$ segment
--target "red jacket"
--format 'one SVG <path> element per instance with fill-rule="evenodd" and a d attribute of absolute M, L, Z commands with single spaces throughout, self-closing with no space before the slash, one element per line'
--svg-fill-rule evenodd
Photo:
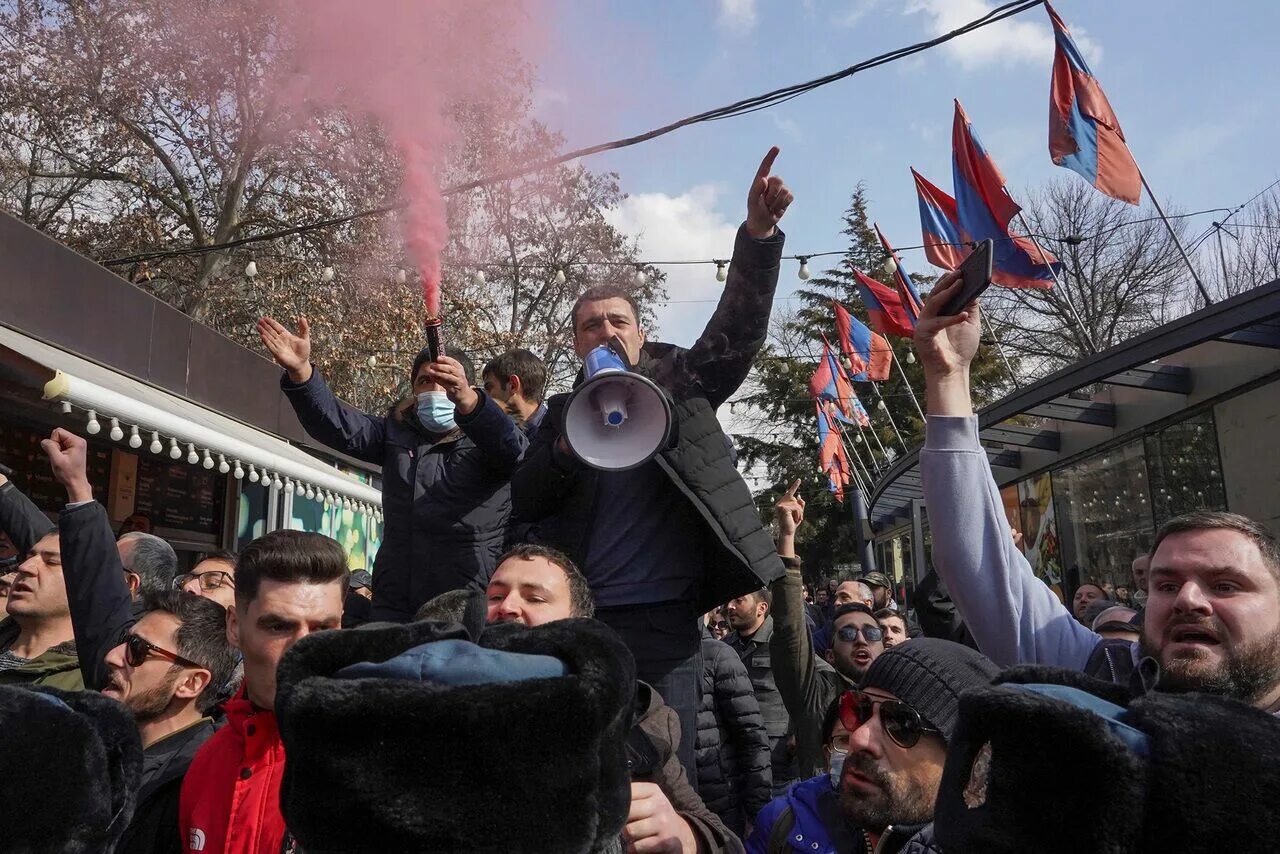
<path fill-rule="evenodd" d="M 212 854 L 280 854 L 286 834 L 286 825 L 279 806 L 279 793 L 285 766 L 285 754 L 273 712 L 255 708 L 246 698 L 243 687 L 224 707 L 228 723 L 207 740 L 193 759 L 182 784 L 180 800 L 179 826 L 184 852 Z"/>

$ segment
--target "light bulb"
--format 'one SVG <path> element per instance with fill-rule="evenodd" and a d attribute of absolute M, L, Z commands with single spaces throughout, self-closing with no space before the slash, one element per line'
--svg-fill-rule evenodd
<path fill-rule="evenodd" d="M 300 497 L 305 495 L 305 486 L 300 482 L 294 482 L 294 491 L 295 495 Z"/>
<path fill-rule="evenodd" d="M 109 433 L 109 438 L 113 441 L 121 441 L 124 437 L 124 433 L 120 426 L 117 418 L 113 417 L 110 420 L 111 427 Z"/>
<path fill-rule="evenodd" d="M 92 435 L 98 434 L 101 430 L 101 426 L 96 417 L 96 412 L 92 409 L 87 410 L 88 421 L 86 427 L 87 432 Z"/>
<path fill-rule="evenodd" d="M 240 460 L 237 459 L 234 466 L 233 475 L 238 481 L 244 477 L 245 473 Z"/>
<path fill-rule="evenodd" d="M 330 493 L 326 491 L 323 496 L 323 503 L 326 509 L 332 505 L 332 497 Z"/>
<path fill-rule="evenodd" d="M 908 364 L 916 364 L 916 358 L 914 355 L 914 351 L 909 349 L 907 352 L 905 359 Z"/>
<path fill-rule="evenodd" d="M 882 399 L 877 402 L 877 408 L 882 411 L 887 411 L 887 407 L 884 401 Z"/>
<path fill-rule="evenodd" d="M 199 456 L 194 447 L 194 443 L 188 443 L 187 446 L 188 451 L 187 452 L 186 461 L 190 464 L 197 464 L 199 461 Z"/>
<path fill-rule="evenodd" d="M 130 435 L 128 443 L 130 447 L 136 449 L 141 447 L 142 439 L 139 433 L 139 429 L 137 425 L 131 425 Z"/>
<path fill-rule="evenodd" d="M 642 266 L 637 264 L 633 276 L 633 281 L 636 286 L 644 286 L 646 279 L 646 275 Z"/>
<path fill-rule="evenodd" d="M 177 460 L 181 458 L 182 454 L 181 450 L 178 445 L 176 438 L 171 437 L 169 455 L 172 459 Z"/>
<path fill-rule="evenodd" d="M 558 285 L 564 285 L 566 282 L 566 277 L 565 273 L 563 269 L 557 269 L 555 276 L 555 283 Z"/>
<path fill-rule="evenodd" d="M 280 476 L 279 472 L 276 472 L 273 479 L 272 484 L 274 489 L 280 490 L 283 486 L 283 482 Z"/>
<path fill-rule="evenodd" d="M 396 284 L 405 284 L 407 281 L 407 272 L 403 267 L 397 270 L 395 277 Z"/>
<path fill-rule="evenodd" d="M 333 266 L 325 266 L 322 271 L 320 279 L 324 283 L 332 282 L 335 276 L 335 270 Z"/>
<path fill-rule="evenodd" d="M 855 442 L 861 444 L 863 441 L 861 434 L 860 433 L 855 435 Z"/>
<path fill-rule="evenodd" d="M 284 488 L 289 492 L 293 492 L 294 483 L 291 478 L 286 478 L 284 484 Z"/>
<path fill-rule="evenodd" d="M 214 468 L 214 461 L 210 452 L 207 448 L 203 453 L 202 466 L 205 470 L 210 470 Z"/>
<path fill-rule="evenodd" d="M 254 465 L 250 463 L 249 472 L 249 479 L 251 483 L 255 483 L 259 482 L 259 475 Z"/>
<path fill-rule="evenodd" d="M 377 360 L 376 355 L 371 355 L 367 360 L 368 367 L 372 368 L 376 368 L 378 364 Z"/>
<path fill-rule="evenodd" d="M 252 279 L 258 274 L 258 269 L 255 260 L 251 260 L 245 265 L 244 272 L 245 276 Z"/>
<path fill-rule="evenodd" d="M 232 469 L 223 454 L 218 454 L 218 470 L 220 474 L 226 474 Z"/>
<path fill-rule="evenodd" d="M 61 410 L 62 414 L 66 415 L 70 415 L 72 412 L 72 407 L 71 403 L 67 401 L 63 401 L 61 404 Z"/>
<path fill-rule="evenodd" d="M 477 268 L 472 275 L 472 284 L 477 287 L 483 287 L 486 282 L 485 273 L 481 270 Z"/>
<path fill-rule="evenodd" d="M 789 375 L 790 371 L 790 367 L 789 362 L 785 361 L 780 362 L 779 370 L 780 374 L 784 375 Z"/>
<path fill-rule="evenodd" d="M 723 261 L 716 261 L 717 272 L 716 273 L 716 280 L 722 283 L 727 280 L 727 264 Z"/>
<path fill-rule="evenodd" d="M 803 281 L 808 280 L 811 274 L 810 271 L 807 258 L 800 258 L 800 266 L 798 272 L 798 278 Z"/>
<path fill-rule="evenodd" d="M 305 497 L 310 500 L 314 499 L 316 494 L 314 489 L 312 485 L 308 484 L 305 490 Z"/>
<path fill-rule="evenodd" d="M 886 275 L 893 275 L 897 268 L 896 262 L 892 256 L 890 256 L 883 262 L 882 269 Z"/>
<path fill-rule="evenodd" d="M 157 431 L 152 431 L 151 435 L 151 439 L 149 447 L 150 452 L 154 454 L 161 454 L 163 447 Z"/>

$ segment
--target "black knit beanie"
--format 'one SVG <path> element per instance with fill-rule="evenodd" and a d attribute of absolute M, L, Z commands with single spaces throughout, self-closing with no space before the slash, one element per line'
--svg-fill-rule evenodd
<path fill-rule="evenodd" d="M 467 383 L 472 386 L 476 385 L 475 368 L 472 360 L 469 354 L 461 349 L 453 348 L 447 348 L 446 355 L 460 362 L 463 367 Z M 410 374 L 410 381 L 411 385 L 421 366 L 430 361 L 430 351 L 424 347 L 415 358 Z"/>
<path fill-rule="evenodd" d="M 959 713 L 959 695 L 967 689 L 988 686 L 999 671 L 995 664 L 971 648 L 949 641 L 931 638 L 916 638 L 887 650 L 874 660 L 860 684 L 860 689 L 875 688 L 891 693 L 914 708 L 949 741 L 955 731 Z"/>

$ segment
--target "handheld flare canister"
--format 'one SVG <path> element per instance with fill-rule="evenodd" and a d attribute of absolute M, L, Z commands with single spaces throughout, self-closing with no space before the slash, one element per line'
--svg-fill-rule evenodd
<path fill-rule="evenodd" d="M 438 361 L 440 357 L 446 355 L 442 332 L 442 319 L 436 316 L 427 316 L 424 325 L 424 332 L 428 351 L 432 362 Z"/>

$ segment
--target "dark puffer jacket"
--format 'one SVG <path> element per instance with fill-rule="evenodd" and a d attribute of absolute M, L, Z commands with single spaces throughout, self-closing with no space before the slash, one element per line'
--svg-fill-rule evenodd
<path fill-rule="evenodd" d="M 702 643 L 703 679 L 702 700 L 697 717 L 696 755 L 699 793 L 706 804 L 736 835 L 744 836 L 746 825 L 770 799 L 772 783 L 769 742 L 756 698 L 745 668 L 732 648 L 710 636 L 705 629 Z"/>
<path fill-rule="evenodd" d="M 740 387 L 766 338 L 784 239 L 783 233 L 758 241 L 739 230 L 723 296 L 703 333 L 691 349 L 654 342 L 644 344 L 635 371 L 658 384 L 671 397 L 674 444 L 653 459 L 707 525 L 710 557 L 695 606 L 700 614 L 735 597 L 763 587 L 783 573 L 783 567 L 746 484 L 735 465 L 730 444 L 716 417 L 716 409 Z M 529 530 L 529 539 L 560 548 L 585 568 L 596 511 L 596 472 L 582 465 L 568 471 L 556 463 L 552 450 L 560 435 L 566 395 L 556 395 L 548 401 L 548 411 L 526 456 L 512 478 L 512 503 L 514 519 Z"/>
<path fill-rule="evenodd" d="M 429 433 L 419 423 L 412 399 L 386 417 L 369 416 L 338 400 L 314 368 L 309 381 L 295 386 L 285 374 L 280 383 L 303 426 L 313 438 L 341 452 L 382 467 L 385 535 L 373 566 L 374 597 L 372 619 L 407 622 L 421 604 L 443 592 L 486 582 L 503 550 L 510 509 L 509 478 L 527 444 L 526 436 L 492 399 L 480 391 L 481 402 L 470 416 L 458 418 L 458 429 L 442 436 Z"/>

